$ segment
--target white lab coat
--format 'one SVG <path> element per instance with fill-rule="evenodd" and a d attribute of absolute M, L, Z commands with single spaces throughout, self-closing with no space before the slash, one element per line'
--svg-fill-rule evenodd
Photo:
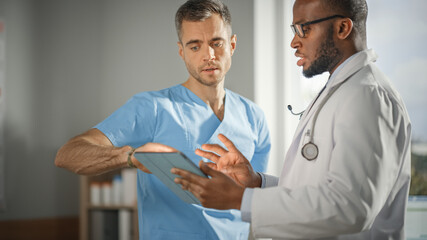
<path fill-rule="evenodd" d="M 251 208 L 253 233 L 255 237 L 271 237 L 275 239 L 359 239 L 363 240 L 404 239 L 404 219 L 410 180 L 410 152 L 411 124 L 405 107 L 400 97 L 374 63 L 376 56 L 372 50 L 366 50 L 359 53 L 346 63 L 329 83 L 309 112 L 304 113 L 297 128 L 294 138 L 286 157 L 278 186 L 274 187 L 254 190 Z M 310 127 L 314 113 L 318 110 L 319 104 L 331 88 L 351 76 L 329 99 L 320 111 L 315 125 L 314 142 L 319 147 L 319 154 L 316 160 L 308 161 L 301 156 L 301 148 L 309 140 L 305 134 Z"/>

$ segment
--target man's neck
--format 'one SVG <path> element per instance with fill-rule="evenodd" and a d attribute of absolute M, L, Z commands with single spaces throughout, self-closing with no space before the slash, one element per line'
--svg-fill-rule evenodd
<path fill-rule="evenodd" d="M 211 107 L 211 108 L 220 121 L 222 121 L 224 116 L 225 102 L 225 91 L 223 81 L 222 81 L 217 85 L 213 86 L 209 86 L 202 84 L 198 81 L 189 79 L 185 82 L 182 85 L 191 91 L 195 94 L 204 102 Z"/>
<path fill-rule="evenodd" d="M 362 39 L 358 39 L 358 41 L 345 41 L 341 43 L 343 45 L 338 46 L 339 49 L 342 54 L 342 58 L 341 59 L 332 70 L 329 71 L 330 75 L 332 75 L 339 66 L 343 63 L 349 58 L 353 56 L 355 54 L 362 51 L 363 51 L 367 49 L 366 43 L 365 45 L 363 40 L 362 42 Z"/>

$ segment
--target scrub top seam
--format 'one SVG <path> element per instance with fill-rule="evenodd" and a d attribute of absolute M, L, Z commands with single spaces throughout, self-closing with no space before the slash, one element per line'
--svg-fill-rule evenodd
<path fill-rule="evenodd" d="M 170 95 L 173 100 L 173 103 L 176 107 L 180 114 L 179 116 L 180 116 L 183 122 L 185 130 L 185 137 L 187 142 L 187 146 L 192 146 L 190 140 L 188 130 L 188 125 L 187 120 L 183 117 L 181 116 L 184 116 L 184 112 L 183 111 L 181 107 L 176 100 L 175 92 L 171 90 Z"/>

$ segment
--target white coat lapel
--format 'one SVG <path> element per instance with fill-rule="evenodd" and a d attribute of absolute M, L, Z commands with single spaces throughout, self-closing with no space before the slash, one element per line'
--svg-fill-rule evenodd
<path fill-rule="evenodd" d="M 328 92 L 329 85 L 328 83 L 325 87 L 325 88 L 318 97 L 314 98 L 304 112 L 298 125 L 294 138 L 298 136 L 305 127 L 312 116 L 317 110 L 318 105 L 323 99 L 326 93 Z"/>
<path fill-rule="evenodd" d="M 283 181 L 284 182 L 287 175 L 287 172 L 295 159 L 297 154 L 299 154 L 298 150 L 300 146 L 301 138 L 304 137 L 305 131 L 307 125 L 313 117 L 313 116 L 319 109 L 319 105 L 333 88 L 344 81 L 351 77 L 354 73 L 358 71 L 369 63 L 376 60 L 376 54 L 371 50 L 364 50 L 366 51 L 360 52 L 347 62 L 339 71 L 335 76 L 331 76 L 324 90 L 317 99 L 313 99 L 309 106 L 307 108 L 303 115 L 297 128 L 291 145 L 286 155 L 281 175 L 279 182 L 279 185 L 283 185 Z"/>
<path fill-rule="evenodd" d="M 329 79 L 326 86 L 324 90 L 318 98 L 313 99 L 309 106 L 306 109 L 302 117 L 295 133 L 295 137 L 299 135 L 305 128 L 307 124 L 312 117 L 314 113 L 318 110 L 319 103 L 321 103 L 325 97 L 333 87 L 340 83 L 344 81 L 367 64 L 376 60 L 377 56 L 373 50 L 366 50 L 358 53 L 344 65 L 342 69 L 339 70 L 336 75 Z"/>

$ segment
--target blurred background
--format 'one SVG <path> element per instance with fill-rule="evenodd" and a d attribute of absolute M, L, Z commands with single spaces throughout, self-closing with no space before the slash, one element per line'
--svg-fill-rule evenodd
<path fill-rule="evenodd" d="M 177 39 L 174 23 L 175 12 L 186 0 L 0 0 L 0 239 L 25 239 L 24 232 L 40 235 L 40 239 L 78 239 L 78 223 L 81 189 L 79 176 L 54 166 L 55 152 L 70 138 L 89 129 L 105 118 L 135 94 L 142 91 L 157 90 L 184 82 L 188 76 L 185 66 L 178 54 Z M 237 36 L 237 47 L 231 68 L 226 78 L 226 87 L 258 103 L 266 113 L 271 133 L 273 145 L 268 172 L 276 175 L 280 173 L 283 160 L 299 119 L 287 112 L 286 105 L 291 104 L 296 112 L 303 110 L 327 80 L 327 74 L 306 80 L 302 75 L 289 44 L 293 36 L 289 26 L 292 21 L 292 0 L 224 0 L 231 10 L 233 31 Z M 369 9 L 368 26 L 368 47 L 375 49 L 379 56 L 378 64 L 400 92 L 407 106 L 413 125 L 413 183 L 408 211 L 408 239 L 427 239 L 425 224 L 427 220 L 427 176 L 427 73 L 427 49 L 423 43 L 427 36 L 427 1 L 421 0 L 368 0 Z M 15 232 L 12 238 L 4 232 Z"/>

